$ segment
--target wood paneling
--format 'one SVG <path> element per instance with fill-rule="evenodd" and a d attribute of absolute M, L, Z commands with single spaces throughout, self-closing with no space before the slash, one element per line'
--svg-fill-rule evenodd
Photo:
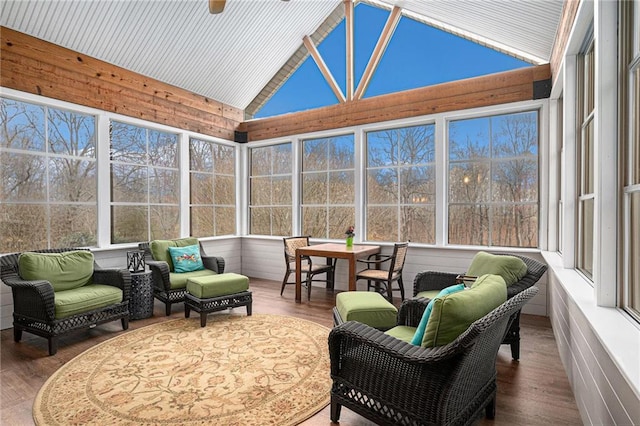
<path fill-rule="evenodd" d="M 7 28 L 1 27 L 1 67 L 0 86 L 125 115 L 233 141 L 234 133 L 244 116 L 243 111 L 215 100 L 204 97 L 62 47 Z"/>
<path fill-rule="evenodd" d="M 551 71 L 553 76 L 556 76 L 560 67 L 569 37 L 571 29 L 576 16 L 580 0 L 565 0 L 553 47 L 550 61 Z"/>
<path fill-rule="evenodd" d="M 241 124 L 240 130 L 248 132 L 249 142 L 317 131 L 340 128 L 443 112 L 529 100 L 533 99 L 533 81 L 547 80 L 551 77 L 549 64 L 538 66 L 452 82 L 349 102 L 322 108 L 274 117 L 248 121 Z"/>

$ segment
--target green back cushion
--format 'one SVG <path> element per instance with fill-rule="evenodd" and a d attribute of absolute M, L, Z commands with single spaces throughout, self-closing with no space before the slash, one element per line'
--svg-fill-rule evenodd
<path fill-rule="evenodd" d="M 34 280 L 46 280 L 50 282 L 55 292 L 78 288 L 90 283 L 93 274 L 94 256 L 90 251 L 82 250 L 59 253 L 38 253 L 26 252 L 21 254 L 18 261 L 19 269 L 19 273 L 22 279 L 31 281 Z"/>
<path fill-rule="evenodd" d="M 466 274 L 478 277 L 487 274 L 493 274 L 500 275 L 504 280 L 507 286 L 509 286 L 519 281 L 527 273 L 527 267 L 523 260 L 515 256 L 501 255 L 496 255 L 480 251 L 474 257 Z"/>
<path fill-rule="evenodd" d="M 200 254 L 199 244 L 182 247 L 168 247 L 169 253 L 174 266 L 174 272 L 177 273 L 191 272 L 205 269 Z"/>
<path fill-rule="evenodd" d="M 199 245 L 197 238 L 187 238 L 168 240 L 153 240 L 150 244 L 150 250 L 154 260 L 167 262 L 169 267 L 170 272 L 174 272 L 174 266 L 168 248 L 171 247 L 182 247 L 194 245 Z"/>
<path fill-rule="evenodd" d="M 440 290 L 436 296 L 430 300 L 424 312 L 420 322 L 410 342 L 415 345 L 421 345 L 423 340 L 424 334 L 428 320 L 432 311 L 434 303 L 436 298 L 443 297 L 449 294 L 464 290 L 465 287 L 464 284 L 455 284 L 457 285 L 450 286 L 444 289 Z"/>
<path fill-rule="evenodd" d="M 435 299 L 432 311 L 428 321 L 422 344 L 423 346 L 430 347 L 446 345 L 454 340 L 473 323 L 506 301 L 507 295 L 506 284 L 501 276 L 488 274 L 479 277 L 471 288 Z"/>

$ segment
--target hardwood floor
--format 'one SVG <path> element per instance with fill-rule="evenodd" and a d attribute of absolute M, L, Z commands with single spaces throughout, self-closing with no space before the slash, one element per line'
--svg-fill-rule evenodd
<path fill-rule="evenodd" d="M 496 416 L 495 421 L 481 420 L 478 425 L 578 425 L 582 424 L 565 372 L 561 364 L 550 323 L 547 317 L 523 315 L 521 321 L 522 348 L 520 362 L 512 362 L 508 345 L 503 345 L 498 355 L 498 390 Z M 22 341 L 18 343 L 13 342 L 13 330 L 0 331 L 0 424 L 13 426 L 34 424 L 31 410 L 35 396 L 48 377 L 62 365 L 91 346 L 122 333 L 120 321 L 116 321 L 60 338 L 58 353 L 53 357 L 48 356 L 46 339 L 24 333 Z M 300 317 L 331 327 L 332 323 L 331 309 L 334 305 L 334 294 L 319 288 L 313 288 L 311 302 L 307 302 L 305 295 L 301 304 L 294 303 L 294 286 L 288 286 L 283 295 L 279 296 L 280 282 L 258 279 L 251 279 L 251 289 L 253 293 L 253 312 L 279 314 Z M 171 317 L 164 316 L 164 305 L 156 300 L 153 318 L 130 322 L 130 329 L 136 329 L 157 322 L 184 317 L 183 306 L 175 305 Z M 344 426 L 363 426 L 374 424 L 343 407 L 340 424 Z M 303 423 L 307 426 L 331 425 L 328 407 Z M 245 308 L 237 308 L 241 313 Z"/>

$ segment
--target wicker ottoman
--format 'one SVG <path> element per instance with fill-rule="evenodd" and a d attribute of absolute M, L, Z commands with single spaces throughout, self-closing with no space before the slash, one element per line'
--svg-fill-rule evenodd
<path fill-rule="evenodd" d="M 201 327 L 205 327 L 208 313 L 235 307 L 246 306 L 248 316 L 251 316 L 252 298 L 252 293 L 248 291 L 249 283 L 248 277 L 233 273 L 225 273 L 221 274 L 190 278 L 187 280 L 185 300 L 185 317 L 189 318 L 191 309 L 200 313 Z"/>
<path fill-rule="evenodd" d="M 336 299 L 336 305 L 333 309 L 334 325 L 338 325 L 347 321 L 357 321 L 381 330 L 387 330 L 397 325 L 397 317 L 398 311 L 396 307 L 385 299 L 382 295 L 376 292 L 362 291 L 350 291 L 337 294 Z"/>

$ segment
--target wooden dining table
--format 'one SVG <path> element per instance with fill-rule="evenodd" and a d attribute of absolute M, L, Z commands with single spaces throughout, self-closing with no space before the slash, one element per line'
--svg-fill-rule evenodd
<path fill-rule="evenodd" d="M 356 260 L 362 258 L 375 254 L 379 254 L 382 247 L 375 245 L 354 245 L 348 248 L 345 243 L 325 243 L 298 248 L 295 253 L 296 265 L 295 299 L 297 303 L 301 302 L 301 284 L 302 280 L 301 265 L 302 257 L 307 256 L 324 257 L 328 259 L 348 259 L 348 271 L 349 281 L 348 285 L 349 291 L 356 291 Z"/>

